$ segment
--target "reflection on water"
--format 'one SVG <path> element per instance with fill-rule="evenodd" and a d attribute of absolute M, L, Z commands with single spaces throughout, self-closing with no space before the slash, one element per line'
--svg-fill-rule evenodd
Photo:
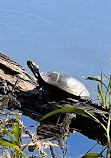
<path fill-rule="evenodd" d="M 58 0 L 54 1 L 48 0 L 47 1 L 43 0 L 34 1 L 28 0 L 11 1 L 5 0 L 7 1 L 0 1 L 0 50 L 7 54 L 9 56 L 22 65 L 28 70 L 26 63 L 27 59 L 33 60 L 40 65 L 42 71 L 51 71 L 67 72 L 81 79 L 81 76 L 94 76 L 99 74 L 99 67 L 96 61 L 95 56 L 100 60 L 101 64 L 106 75 L 110 74 L 109 73 L 109 58 L 111 54 L 111 43 L 110 45 L 111 37 L 111 1 L 103 1 L 91 0 L 87 1 L 77 0 L 79 1 L 71 0 L 70 2 L 66 0 Z M 88 147 L 95 142 L 90 141 L 83 137 L 78 134 L 79 138 L 71 136 L 72 143 L 78 139 L 79 144 L 81 144 L 81 152 L 82 154 L 82 149 L 86 150 L 86 146 L 81 142 L 84 138 Z M 95 85 L 91 82 L 84 82 L 94 89 L 96 89 Z M 72 157 L 74 153 L 71 150 L 67 153 Z"/>

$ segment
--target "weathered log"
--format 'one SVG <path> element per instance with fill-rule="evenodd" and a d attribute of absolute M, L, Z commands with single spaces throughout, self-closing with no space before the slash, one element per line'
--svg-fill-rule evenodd
<path fill-rule="evenodd" d="M 41 90 L 37 89 L 37 80 L 29 74 L 26 71 L 23 67 L 2 53 L 0 51 L 0 99 L 2 103 L 3 106 L 5 97 L 5 100 L 8 96 L 8 107 L 6 108 L 11 108 L 13 107 L 18 109 L 22 111 L 24 113 L 23 114 L 27 115 L 37 121 L 44 115 L 51 111 L 61 108 L 66 107 L 75 107 L 79 109 L 87 110 L 88 111 L 93 115 L 97 117 L 106 127 L 107 124 L 107 109 L 101 108 L 103 107 L 99 104 L 95 103 L 92 99 L 82 99 L 78 97 L 75 96 L 75 98 L 71 96 L 67 98 L 65 97 L 61 99 L 54 99 L 50 98 L 49 92 L 44 95 L 41 88 Z M 60 133 L 63 128 L 67 131 L 67 135 L 70 132 L 77 131 L 83 134 L 91 139 L 98 140 L 101 144 L 105 144 L 106 142 L 106 135 L 104 129 L 97 123 L 95 121 L 80 115 L 70 114 L 64 115 L 66 114 L 57 114 L 55 115 L 50 117 L 42 122 L 39 127 L 37 131 L 40 136 L 44 138 L 53 136 L 57 137 L 57 133 L 61 134 Z M 20 103 L 21 107 L 19 106 L 18 108 L 17 103 Z M 12 98 L 16 98 L 16 102 L 14 99 Z"/>

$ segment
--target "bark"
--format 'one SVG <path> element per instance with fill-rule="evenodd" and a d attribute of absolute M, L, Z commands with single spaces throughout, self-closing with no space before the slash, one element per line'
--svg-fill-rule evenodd
<path fill-rule="evenodd" d="M 106 126 L 107 124 L 107 109 L 101 108 L 103 107 L 99 104 L 95 103 L 92 99 L 81 99 L 80 97 L 69 95 L 67 98 L 64 94 L 64 97 L 59 97 L 54 98 L 50 96 L 50 91 L 48 90 L 44 93 L 42 89 L 40 91 L 38 88 L 37 79 L 32 76 L 20 65 L 2 53 L 0 51 L 0 101 L 1 101 L 0 105 L 1 109 L 6 108 L 11 109 L 12 107 L 18 109 L 23 112 L 23 114 L 27 115 L 33 119 L 37 121 L 43 116 L 49 112 L 58 109 L 65 107 L 77 107 L 75 108 L 86 110 L 95 116 Z M 75 131 L 79 132 L 83 134 L 89 138 L 94 140 L 98 140 L 103 146 L 106 142 L 106 135 L 104 130 L 99 124 L 92 120 L 84 116 L 79 115 L 75 114 L 57 114 L 48 118 L 40 123 L 37 130 L 38 135 L 42 138 L 51 137 L 57 137 L 66 138 L 69 133 L 73 133 Z"/>

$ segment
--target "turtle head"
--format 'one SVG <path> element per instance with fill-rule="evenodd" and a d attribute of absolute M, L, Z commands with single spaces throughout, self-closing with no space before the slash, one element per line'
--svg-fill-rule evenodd
<path fill-rule="evenodd" d="M 31 61 L 27 61 L 27 64 L 30 69 L 33 73 L 35 77 L 38 77 L 39 73 L 39 66 L 35 64 L 35 63 Z"/>

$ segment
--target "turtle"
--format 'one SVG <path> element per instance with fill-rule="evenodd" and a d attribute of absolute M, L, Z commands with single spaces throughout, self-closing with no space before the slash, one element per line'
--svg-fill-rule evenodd
<path fill-rule="evenodd" d="M 53 93 L 50 94 L 55 94 L 57 98 L 61 96 L 58 94 L 62 94 L 62 96 L 74 96 L 84 98 L 90 98 L 90 93 L 89 93 L 87 88 L 78 78 L 71 75 L 69 75 L 67 74 L 54 71 L 55 72 L 40 72 L 39 70 L 39 66 L 37 65 L 32 61 L 27 61 L 27 64 L 28 66 L 31 70 L 34 75 L 37 79 L 39 81 L 37 81 L 39 85 L 39 88 L 48 89 Z"/>

